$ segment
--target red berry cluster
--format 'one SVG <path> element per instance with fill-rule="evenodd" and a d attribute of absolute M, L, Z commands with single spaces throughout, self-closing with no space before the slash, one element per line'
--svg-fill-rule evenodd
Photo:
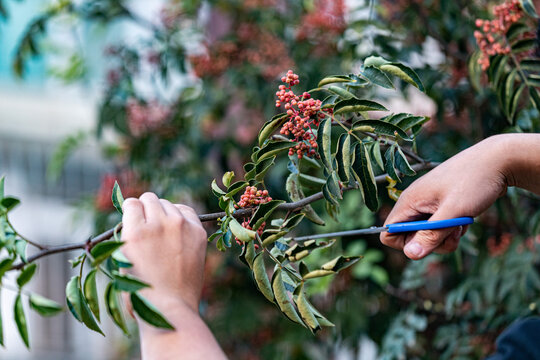
<path fill-rule="evenodd" d="M 508 249 L 511 244 L 513 238 L 511 233 L 504 233 L 497 239 L 496 237 L 492 236 L 488 238 L 487 243 L 488 252 L 491 257 L 495 257 L 504 254 Z"/>
<path fill-rule="evenodd" d="M 524 15 L 519 0 L 511 0 L 493 8 L 494 20 L 490 20 L 476 19 L 476 25 L 480 30 L 475 31 L 474 35 L 482 53 L 478 61 L 484 71 L 489 67 L 490 63 L 489 57 L 498 54 L 508 54 L 511 50 L 505 38 L 505 35 L 511 25 L 520 20 Z"/>
<path fill-rule="evenodd" d="M 317 140 L 316 136 L 312 129 L 312 125 L 318 127 L 320 122 L 325 115 L 321 110 L 322 101 L 318 100 L 312 99 L 309 93 L 305 92 L 300 96 L 296 95 L 292 90 L 292 86 L 299 84 L 299 76 L 290 69 L 286 75 L 281 78 L 281 81 L 288 85 L 280 85 L 279 89 L 276 93 L 277 98 L 275 107 L 279 107 L 283 104 L 289 118 L 287 122 L 281 128 L 280 133 L 284 135 L 292 135 L 297 144 L 289 149 L 289 155 L 297 154 L 298 158 L 302 158 L 305 155 L 313 157 L 316 156 Z"/>
<path fill-rule="evenodd" d="M 256 206 L 270 202 L 272 199 L 269 195 L 267 190 L 260 190 L 255 186 L 248 186 L 245 190 L 244 194 L 242 194 L 240 200 L 236 206 L 235 204 L 236 209 L 249 207 Z M 245 228 L 249 230 L 253 230 L 249 224 L 251 219 L 244 219 L 241 225 Z M 264 221 L 263 224 L 257 229 L 257 233 L 261 236 L 266 224 Z M 242 243 L 238 238 L 234 238 L 239 245 L 242 245 Z"/>

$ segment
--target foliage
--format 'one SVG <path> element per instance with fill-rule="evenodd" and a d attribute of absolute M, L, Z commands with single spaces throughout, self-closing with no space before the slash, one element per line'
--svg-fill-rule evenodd
<path fill-rule="evenodd" d="M 344 237 L 341 241 L 295 241 L 296 234 L 326 231 L 352 229 L 381 223 L 393 202 L 411 180 L 398 175 L 412 176 L 426 164 L 422 158 L 441 160 L 489 135 L 510 131 L 539 131 L 540 115 L 536 107 L 538 69 L 535 48 L 536 15 L 530 1 L 508 2 L 521 15 L 501 34 L 492 34 L 492 26 L 475 39 L 474 32 L 491 17 L 489 1 L 379 1 L 372 7 L 345 8 L 342 1 L 207 1 L 207 14 L 213 23 L 226 24 L 221 32 L 198 20 L 205 11 L 200 1 L 172 1 L 162 10 L 159 22 L 149 23 L 130 11 L 128 1 L 58 1 L 28 26 L 14 61 L 14 70 L 23 76 L 25 59 L 41 52 L 40 39 L 46 37 L 47 22 L 64 15 L 107 26 L 114 21 L 132 21 L 149 30 L 151 38 L 136 44 L 111 45 L 104 55 L 111 61 L 96 131 L 98 139 L 106 128 L 119 135 L 120 143 L 104 143 L 105 154 L 114 160 L 118 170 L 105 178 L 96 200 L 98 231 L 119 221 L 110 199 L 120 204 L 119 187 L 111 191 L 117 179 L 126 197 L 151 189 L 173 200 L 191 198 L 214 210 L 216 202 L 206 189 L 213 176 L 212 190 L 223 212 L 211 239 L 224 254 L 209 253 L 203 312 L 231 358 L 248 358 L 255 353 L 265 358 L 332 358 L 337 348 L 357 349 L 359 336 L 367 336 L 380 346 L 380 358 L 481 358 L 493 351 L 494 340 L 503 328 L 518 317 L 538 313 L 537 235 L 539 230 L 538 199 L 513 190 L 471 228 L 454 256 L 431 256 L 419 262 L 411 262 L 367 238 Z M 102 242 L 72 262 L 80 272 L 70 283 L 68 304 L 75 317 L 96 331 L 103 312 L 97 307 L 95 277 L 102 272 L 109 280 L 103 293 L 109 316 L 127 333 L 119 296 L 120 291 L 135 292 L 146 285 L 135 279 L 122 277 L 117 270 L 128 265 L 115 240 Z M 0 263 L 0 271 L 21 264 L 21 288 L 36 269 L 24 264 L 26 241 L 8 224 L 7 213 L 18 201 L 6 197 L 2 223 L 9 257 Z M 410 115 L 411 109 L 388 115 L 386 101 L 391 94 L 416 95 L 415 87 L 425 92 L 437 106 L 434 118 Z M 314 90 L 278 101 L 290 107 L 278 115 L 273 104 L 277 76 L 292 67 L 299 69 L 302 87 Z M 510 52 L 488 55 L 489 67 L 482 70 L 476 43 L 491 35 L 510 47 Z M 63 81 L 78 81 L 87 76 L 82 55 L 74 57 L 65 72 L 51 72 Z M 166 321 L 143 299 L 132 295 L 148 323 L 167 327 Z M 57 169 L 83 135 L 76 135 L 61 147 L 51 168 Z M 17 327 L 27 343 L 26 319 L 20 296 L 14 306 Z M 44 315 L 58 308 L 34 295 L 29 298 L 31 308 Z M 153 79 L 151 95 L 138 87 L 148 68 Z M 297 104 L 308 100 L 315 113 L 305 114 Z M 271 302 L 293 322 L 279 320 Z M 427 53 L 439 49 L 441 54 L 437 62 Z M 243 269 L 233 257 L 237 254 L 246 265 Z M 316 338 L 294 321 L 318 333 Z M 187 80 L 180 87 L 174 80 L 180 76 Z M 295 116 L 310 119 L 300 126 Z M 284 84 L 285 93 L 297 91 Z M 369 18 L 357 15 L 368 9 Z M 325 201 L 302 203 L 307 198 Z M 255 282 L 245 281 L 250 272 Z"/>

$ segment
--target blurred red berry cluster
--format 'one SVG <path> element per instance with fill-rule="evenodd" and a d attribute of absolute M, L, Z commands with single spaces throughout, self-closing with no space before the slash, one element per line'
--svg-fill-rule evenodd
<path fill-rule="evenodd" d="M 296 95 L 292 90 L 292 86 L 299 84 L 299 76 L 290 69 L 286 75 L 280 80 L 287 85 L 280 85 L 279 89 L 276 93 L 276 107 L 281 107 L 282 103 L 289 118 L 287 122 L 283 124 L 280 133 L 284 135 L 292 135 L 297 144 L 289 149 L 289 155 L 297 154 L 299 159 L 306 155 L 312 157 L 317 155 L 317 138 L 311 127 L 313 126 L 318 127 L 321 120 L 325 115 L 321 110 L 322 101 L 318 100 L 312 99 L 310 94 L 305 92 L 300 96 Z"/>
<path fill-rule="evenodd" d="M 101 212 L 109 212 L 115 209 L 114 208 L 111 198 L 112 198 L 112 191 L 115 181 L 117 181 L 125 198 L 134 197 L 138 197 L 145 192 L 147 187 L 133 171 L 126 170 L 116 174 L 105 174 L 102 179 L 100 187 L 96 195 L 95 202 L 96 209 Z"/>
<path fill-rule="evenodd" d="M 132 136 L 139 137 L 159 128 L 166 124 L 169 118 L 171 111 L 169 107 L 161 104 L 157 101 L 153 100 L 147 103 L 143 103 L 135 99 L 131 99 L 127 101 L 126 109 L 127 113 L 127 123 Z"/>
<path fill-rule="evenodd" d="M 482 53 L 478 61 L 484 71 L 489 67 L 490 63 L 489 57 L 498 54 L 507 54 L 511 51 L 510 46 L 506 38 L 506 33 L 511 25 L 519 21 L 525 15 L 518 0 L 512 0 L 493 7 L 494 20 L 490 20 L 476 19 L 476 26 L 480 29 L 473 33 Z"/>
<path fill-rule="evenodd" d="M 344 0 L 317 0 L 313 6 L 313 10 L 302 17 L 296 35 L 297 40 L 302 41 L 306 40 L 317 43 L 317 47 L 313 49 L 315 55 L 326 56 L 332 49 L 337 42 L 338 38 L 343 34 L 347 27 L 345 19 L 346 6 Z"/>
<path fill-rule="evenodd" d="M 190 56 L 190 60 L 193 66 L 193 70 L 198 77 L 212 77 L 222 75 L 228 68 L 238 67 L 247 64 L 258 69 L 260 74 L 267 79 L 274 79 L 285 68 L 292 66 L 293 63 L 288 54 L 288 50 L 285 43 L 276 36 L 254 24 L 248 23 L 243 23 L 238 26 L 234 32 L 237 41 L 225 40 L 219 40 L 208 46 L 206 54 Z"/>
<path fill-rule="evenodd" d="M 511 243 L 513 238 L 512 234 L 508 233 L 504 233 L 499 237 L 492 236 L 488 238 L 487 242 L 487 246 L 488 252 L 491 257 L 495 257 L 504 254 L 508 249 Z"/>

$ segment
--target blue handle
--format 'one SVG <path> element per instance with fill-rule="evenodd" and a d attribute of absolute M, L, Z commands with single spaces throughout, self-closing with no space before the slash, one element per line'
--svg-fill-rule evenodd
<path fill-rule="evenodd" d="M 390 224 L 386 225 L 389 233 L 395 233 L 416 231 L 420 230 L 437 229 L 446 228 L 465 225 L 472 224 L 474 220 L 472 217 L 462 217 L 456 218 L 443 220 L 431 221 L 418 221 L 406 222 Z"/>

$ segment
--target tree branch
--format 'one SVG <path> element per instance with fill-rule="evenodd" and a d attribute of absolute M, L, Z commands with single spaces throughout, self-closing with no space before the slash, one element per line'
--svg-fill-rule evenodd
<path fill-rule="evenodd" d="M 27 264 L 31 263 L 45 256 L 63 252 L 81 249 L 85 249 L 89 250 L 99 243 L 108 240 L 114 236 L 115 228 L 112 228 L 102 233 L 79 243 L 68 244 L 47 248 L 27 258 L 27 262 L 21 262 L 13 265 L 9 270 L 19 270 Z M 295 202 L 285 203 L 278 206 L 276 210 L 283 210 L 293 212 L 301 209 L 309 204 L 324 198 L 322 191 Z M 198 216 L 201 222 L 213 221 L 226 216 L 226 212 L 217 212 L 219 213 L 202 214 Z M 424 161 L 411 167 L 416 171 L 429 170 L 437 166 L 438 163 Z M 251 215 L 257 208 L 247 208 L 245 209 L 240 209 L 234 212 L 233 216 L 237 218 L 245 217 Z M 385 183 L 387 174 L 383 174 L 375 177 L 376 183 Z M 352 186 L 347 186 L 342 191 L 348 191 L 356 188 Z M 120 224 L 116 226 L 116 231 L 121 231 L 122 225 Z"/>

